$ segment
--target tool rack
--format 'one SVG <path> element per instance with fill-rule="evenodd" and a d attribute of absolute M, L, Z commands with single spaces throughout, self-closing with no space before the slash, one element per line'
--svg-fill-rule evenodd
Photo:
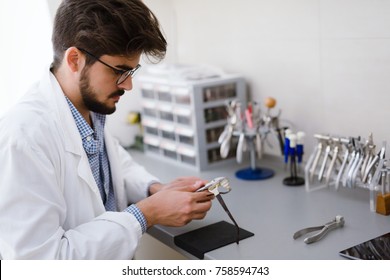
<path fill-rule="evenodd" d="M 231 151 L 226 159 L 221 157 L 219 153 L 219 145 L 217 141 L 227 122 L 226 102 L 235 99 L 245 102 L 246 90 L 245 79 L 237 75 L 218 74 L 207 72 L 196 66 L 180 66 L 170 65 L 164 68 L 156 67 L 138 78 L 141 89 L 142 101 L 142 124 L 144 128 L 144 150 L 147 155 L 160 157 L 170 161 L 179 163 L 199 171 L 206 170 L 210 167 L 221 165 L 234 157 L 234 151 Z"/>
<path fill-rule="evenodd" d="M 257 160 L 262 158 L 264 151 L 264 143 L 267 139 L 268 135 L 272 134 L 278 139 L 282 155 L 284 151 L 284 133 L 287 127 L 280 126 L 281 109 L 277 115 L 271 115 L 271 110 L 276 104 L 276 99 L 269 97 L 265 101 L 267 110 L 263 113 L 258 102 L 252 101 L 247 104 L 243 103 L 238 100 L 233 100 L 226 104 L 226 110 L 229 114 L 227 123 L 218 140 L 220 147 L 220 154 L 223 159 L 230 155 L 232 151 L 236 154 L 236 159 L 238 163 L 242 162 L 244 152 L 249 152 L 250 158 L 250 167 L 238 170 L 235 174 L 237 178 L 245 180 L 261 180 L 270 178 L 274 176 L 274 170 L 267 168 L 257 166 Z"/>
<path fill-rule="evenodd" d="M 371 211 L 376 211 L 376 199 L 379 192 L 383 194 L 390 193 L 390 169 L 386 166 L 387 160 L 385 159 L 386 145 L 386 141 L 379 147 L 374 143 L 372 133 L 366 140 L 360 137 L 342 137 L 327 135 L 316 134 L 314 136 L 318 142 L 314 150 L 310 156 L 305 167 L 305 186 L 307 191 L 311 191 L 328 187 L 337 190 L 341 187 L 352 188 L 361 188 L 369 190 L 370 194 L 370 207 Z"/>

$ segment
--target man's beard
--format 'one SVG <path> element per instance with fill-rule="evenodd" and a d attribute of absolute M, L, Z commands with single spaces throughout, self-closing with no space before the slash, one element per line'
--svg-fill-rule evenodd
<path fill-rule="evenodd" d="M 93 91 L 90 85 L 90 80 L 88 74 L 88 70 L 84 68 L 81 74 L 79 90 L 80 90 L 81 96 L 84 104 L 88 110 L 105 115 L 114 113 L 116 109 L 116 106 L 110 107 L 105 104 L 106 103 L 99 102 L 97 98 L 97 94 Z M 124 92 L 123 90 L 119 90 L 109 95 L 108 99 L 109 98 L 117 96 L 121 96 L 125 93 Z"/>

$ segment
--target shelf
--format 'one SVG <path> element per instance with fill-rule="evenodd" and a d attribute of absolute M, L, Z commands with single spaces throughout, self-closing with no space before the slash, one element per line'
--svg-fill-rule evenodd
<path fill-rule="evenodd" d="M 142 123 L 144 127 L 144 134 L 145 152 L 154 156 L 159 156 L 168 160 L 196 168 L 198 170 L 205 170 L 209 167 L 229 159 L 234 157 L 234 152 L 226 159 L 220 158 L 218 139 L 226 124 L 227 120 L 226 101 L 237 99 L 245 103 L 245 80 L 239 76 L 228 75 L 217 78 L 194 81 L 179 81 L 172 79 L 157 79 L 152 76 L 145 75 L 138 80 L 141 87 L 142 105 Z"/>

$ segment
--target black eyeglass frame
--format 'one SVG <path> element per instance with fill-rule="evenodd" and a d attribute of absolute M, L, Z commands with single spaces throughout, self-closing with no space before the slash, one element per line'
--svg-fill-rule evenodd
<path fill-rule="evenodd" d="M 139 63 L 135 68 L 128 70 L 124 70 L 116 68 L 108 64 L 101 60 L 96 56 L 92 54 L 84 49 L 80 48 L 77 48 L 81 51 L 85 53 L 95 59 L 99 62 L 113 70 L 115 74 L 119 75 L 118 80 L 117 78 L 116 84 L 119 85 L 123 83 L 129 76 L 134 77 L 136 72 L 141 68 L 141 65 Z"/>

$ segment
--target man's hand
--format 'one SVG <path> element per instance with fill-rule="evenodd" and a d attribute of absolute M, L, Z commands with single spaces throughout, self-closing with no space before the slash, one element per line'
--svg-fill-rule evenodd
<path fill-rule="evenodd" d="M 199 178 L 199 177 L 188 176 L 186 177 L 180 177 L 169 183 L 165 184 L 156 183 L 151 185 L 149 189 L 149 194 L 152 195 L 158 192 L 158 191 L 177 188 L 179 189 L 185 187 L 191 186 L 194 185 L 199 186 L 198 188 L 203 185 L 204 185 L 208 182 Z M 196 190 L 197 189 L 193 190 L 196 191 Z"/>
<path fill-rule="evenodd" d="M 143 213 L 147 221 L 149 227 L 158 224 L 169 226 L 181 226 L 185 225 L 194 219 L 203 219 L 208 211 L 211 207 L 211 201 L 214 197 L 210 192 L 194 192 L 207 182 L 196 177 L 183 177 L 177 179 L 170 183 L 165 185 L 156 184 L 152 185 L 150 189 L 153 188 L 152 195 L 145 199 L 137 203 L 137 205 Z"/>

